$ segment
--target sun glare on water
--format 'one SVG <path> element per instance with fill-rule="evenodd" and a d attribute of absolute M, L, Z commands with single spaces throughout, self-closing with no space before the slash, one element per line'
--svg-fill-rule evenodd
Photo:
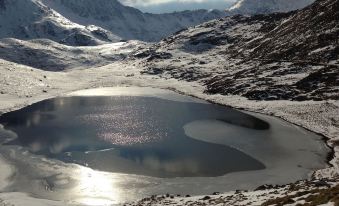
<path fill-rule="evenodd" d="M 112 177 L 112 174 L 108 174 L 101 172 L 92 170 L 88 168 L 82 168 L 78 177 L 79 181 L 77 189 L 77 195 L 81 197 L 75 200 L 75 201 L 82 204 L 91 206 L 92 205 L 99 206 L 110 205 L 115 204 L 120 201 L 119 191 L 116 186 L 114 177 Z"/>

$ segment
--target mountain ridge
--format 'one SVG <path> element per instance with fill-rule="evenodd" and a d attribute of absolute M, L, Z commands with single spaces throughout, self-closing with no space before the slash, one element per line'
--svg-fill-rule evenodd
<path fill-rule="evenodd" d="M 144 13 L 137 9 L 122 4 L 117 0 L 98 0 L 94 1 L 90 0 L 0 0 L 0 38 L 17 38 L 23 40 L 46 38 L 64 44 L 74 46 L 90 46 L 97 45 L 124 40 L 139 40 L 149 42 L 156 42 L 180 30 L 212 20 L 235 14 L 242 13 L 239 11 L 199 10 L 159 14 Z M 311 0 L 297 0 L 296 2 L 313 1 Z M 251 13 L 256 13 L 261 11 L 255 10 Z M 276 10 L 270 10 L 266 12 L 273 12 Z M 264 0 L 267 1 L 277 1 L 275 0 Z"/>
<path fill-rule="evenodd" d="M 163 77 L 188 81 L 201 82 L 206 88 L 205 92 L 209 94 L 238 95 L 254 100 L 293 100 L 298 101 L 309 100 L 338 99 L 338 87 L 334 86 L 339 84 L 338 62 L 339 46 L 338 42 L 339 24 L 339 0 L 317 0 L 316 2 L 300 11 L 249 16 L 234 16 L 208 22 L 173 35 L 143 51 L 139 51 L 130 58 L 141 59 L 145 74 L 156 75 Z"/>
<path fill-rule="evenodd" d="M 206 21 L 225 16 L 226 12 L 214 10 L 210 11 L 206 10 L 201 10 L 177 12 L 162 14 L 156 14 L 144 13 L 139 10 L 132 7 L 122 5 L 118 0 L 100 0 L 95 2 L 88 0 L 73 0 L 69 1 L 63 0 L 40 0 L 45 4 L 56 10 L 59 13 L 68 18 L 72 21 L 83 25 L 86 24 L 90 24 L 97 25 L 107 30 L 112 32 L 123 39 L 134 39 L 151 42 L 153 41 L 157 41 L 177 31 L 187 27 L 199 24 Z"/>
<path fill-rule="evenodd" d="M 190 11 L 168 14 L 151 14 L 143 13 L 135 8 L 124 6 L 119 2 L 115 0 L 100 0 L 95 2 L 87 0 L 71 0 L 67 1 L 59 0 L 0 0 L 0 38 L 16 38 L 25 40 L 41 38 L 45 38 L 68 45 L 79 46 L 89 46 L 112 42 L 117 42 L 126 39 L 136 39 L 146 41 L 157 41 L 166 36 L 181 29 L 213 19 L 224 16 L 226 12 L 218 11 L 210 11 L 204 10 Z"/>
<path fill-rule="evenodd" d="M 0 37 L 3 38 L 33 39 L 46 38 L 51 40 L 69 45 L 82 45 L 84 46 L 101 44 L 105 42 L 118 41 L 119 38 L 111 33 L 96 26 L 90 27 L 86 27 L 70 21 L 57 13 L 43 4 L 38 0 L 1 0 L 2 9 L 0 11 Z"/>
<path fill-rule="evenodd" d="M 295 10 L 301 9 L 313 3 L 316 0 L 263 0 L 259 1 L 253 0 L 240 0 L 237 2 L 230 8 L 227 11 L 234 14 L 252 15 L 255 14 L 264 14 L 278 12 L 287 12 Z"/>

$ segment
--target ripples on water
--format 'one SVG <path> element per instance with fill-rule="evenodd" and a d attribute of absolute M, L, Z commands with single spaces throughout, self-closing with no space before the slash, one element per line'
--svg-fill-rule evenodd
<path fill-rule="evenodd" d="M 0 123 L 5 125 L 5 128 L 14 131 L 19 137 L 5 144 L 10 145 L 20 145 L 28 148 L 31 152 L 68 162 L 78 163 L 96 169 L 105 171 L 161 177 L 208 176 L 219 176 L 230 172 L 263 169 L 264 165 L 253 158 L 233 148 L 227 146 L 199 141 L 186 136 L 183 126 L 197 120 L 220 120 L 228 124 L 238 125 L 239 130 L 246 128 L 265 130 L 269 130 L 269 124 L 249 115 L 219 105 L 173 101 L 151 97 L 106 96 L 104 97 L 64 97 L 43 101 L 20 110 L 3 115 L 0 119 Z M 225 137 L 229 136 L 226 131 Z"/>

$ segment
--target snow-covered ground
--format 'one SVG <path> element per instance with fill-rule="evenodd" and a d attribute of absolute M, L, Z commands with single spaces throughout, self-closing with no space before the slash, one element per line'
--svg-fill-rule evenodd
<path fill-rule="evenodd" d="M 0 39 L 0 54 L 1 58 L 8 61 L 17 63 L 48 71 L 59 71 L 79 68 L 83 69 L 93 67 L 97 67 L 102 65 L 106 65 L 112 62 L 123 59 L 133 50 L 137 49 L 141 45 L 145 44 L 138 41 L 131 41 L 127 43 L 123 42 L 114 43 L 97 46 L 77 47 L 72 47 L 57 43 L 47 39 L 30 40 L 28 41 L 9 38 L 11 39 Z"/>

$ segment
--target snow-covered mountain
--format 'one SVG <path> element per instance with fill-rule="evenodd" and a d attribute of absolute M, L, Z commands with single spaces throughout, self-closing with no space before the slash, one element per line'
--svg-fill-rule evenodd
<path fill-rule="evenodd" d="M 226 12 L 215 10 L 203 10 L 187 11 L 164 14 L 154 14 L 144 13 L 134 8 L 122 5 L 118 0 L 47 0 L 41 0 L 44 4 L 48 6 L 73 22 L 83 25 L 87 25 L 91 24 L 96 25 L 108 30 L 124 39 L 134 39 L 146 41 L 157 41 L 175 32 L 184 28 L 202 23 L 206 21 L 225 16 Z"/>
<path fill-rule="evenodd" d="M 163 14 L 154 14 L 144 13 L 134 8 L 122 5 L 118 0 L 13 0 L 0 0 L 0 38 L 36 39 L 41 38 L 45 38 L 68 45 L 78 45 L 82 46 L 95 45 L 110 42 L 116 42 L 124 39 L 128 40 L 133 39 L 152 42 L 161 40 L 173 33 L 191 26 L 197 25 L 210 20 L 234 14 L 247 14 L 266 13 L 280 11 L 288 11 L 304 7 L 314 0 L 241 0 L 228 11 L 210 10 L 203 10 L 187 11 Z"/>
<path fill-rule="evenodd" d="M 310 6 L 303 10 L 297 12 L 289 17 L 282 20 L 272 31 L 268 30 L 264 37 L 255 40 L 246 44 L 246 49 L 250 50 L 250 58 L 271 59 L 293 61 L 307 61 L 327 64 L 332 62 L 338 60 L 339 56 L 339 0 L 318 0 Z"/>
<path fill-rule="evenodd" d="M 97 67 L 111 63 L 125 58 L 126 54 L 143 43 L 136 41 L 122 42 L 100 45 L 96 46 L 76 47 L 59 44 L 53 41 L 46 39 L 38 39 L 25 41 L 11 38 L 7 38 L 0 41 L 0 58 L 8 61 L 17 63 L 48 71 L 58 71 L 78 68 L 87 69 L 85 68 Z"/>
<path fill-rule="evenodd" d="M 11 37 L 9 38 L 28 39 L 45 38 L 70 45 L 94 45 L 111 41 L 117 41 L 119 38 L 111 33 L 96 26 L 88 26 L 80 25 L 70 21 L 42 3 L 38 0 L 0 0 L 0 38 L 4 38 Z"/>
<path fill-rule="evenodd" d="M 10 38 L 27 39 L 46 38 L 61 43 L 69 45 L 81 45 L 83 46 L 100 44 L 106 42 L 115 42 L 124 39 L 136 39 L 146 41 L 156 41 L 181 29 L 213 19 L 224 16 L 226 12 L 218 11 L 210 11 L 206 10 L 188 11 L 166 14 L 147 14 L 131 7 L 124 6 L 118 0 L 98 0 L 94 1 L 90 0 L 0 0 L 0 38 Z"/>
<path fill-rule="evenodd" d="M 228 11 L 234 14 L 260 14 L 278 12 L 286 12 L 303 8 L 309 5 L 315 1 L 316 0 L 239 0 L 238 2 L 231 7 Z"/>
<path fill-rule="evenodd" d="M 136 52 L 132 58 L 142 59 L 146 74 L 156 75 L 166 78 L 175 78 L 180 80 L 201 82 L 206 88 L 205 92 L 211 94 L 238 95 L 257 100 L 304 100 L 339 99 L 339 72 L 338 68 L 339 62 L 339 0 L 319 0 L 302 10 L 286 13 L 279 13 L 248 16 L 234 16 L 208 22 L 173 35 L 145 50 Z"/>

